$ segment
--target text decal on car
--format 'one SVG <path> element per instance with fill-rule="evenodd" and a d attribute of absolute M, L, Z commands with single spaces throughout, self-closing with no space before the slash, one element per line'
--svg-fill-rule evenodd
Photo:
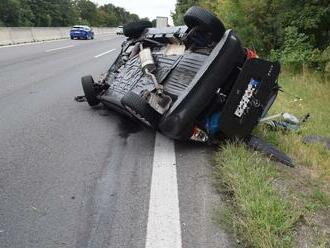
<path fill-rule="evenodd" d="M 256 81 L 255 79 L 251 78 L 247 88 L 236 110 L 234 114 L 238 117 L 242 117 L 248 108 L 248 104 L 250 103 L 252 96 L 253 98 L 254 93 L 257 89 L 260 82 Z"/>

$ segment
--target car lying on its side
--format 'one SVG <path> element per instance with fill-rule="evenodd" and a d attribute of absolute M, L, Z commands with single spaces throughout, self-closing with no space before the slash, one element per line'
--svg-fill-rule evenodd
<path fill-rule="evenodd" d="M 86 39 L 84 40 L 90 39 L 94 39 L 94 34 L 93 29 L 87 26 L 76 25 L 75 27 L 74 25 L 70 31 L 70 38 L 73 39 Z"/>
<path fill-rule="evenodd" d="M 173 139 L 182 140 L 189 140 L 212 143 L 225 139 L 250 139 L 252 130 L 265 115 L 276 98 L 279 87 L 277 81 L 280 70 L 279 62 L 272 62 L 257 58 L 256 54 L 252 50 L 242 47 L 239 39 L 232 30 L 226 30 L 222 22 L 210 12 L 199 7 L 191 7 L 184 16 L 185 26 L 180 26 L 161 28 L 152 28 L 151 22 L 143 21 L 129 24 L 123 27 L 123 32 L 127 39 L 123 42 L 121 51 L 115 62 L 111 65 L 104 78 L 95 83 L 91 76 L 82 77 L 82 84 L 86 99 L 91 106 L 97 105 L 101 102 L 108 108 L 122 113 L 135 119 Z"/>

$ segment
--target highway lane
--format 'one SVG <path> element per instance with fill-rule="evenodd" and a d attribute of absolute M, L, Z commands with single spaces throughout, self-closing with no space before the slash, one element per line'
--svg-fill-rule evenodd
<path fill-rule="evenodd" d="M 94 57 L 95 56 L 111 49 L 119 49 L 120 45 L 118 41 L 123 39 L 119 37 L 110 37 L 111 39 L 102 38 L 96 41 L 90 40 L 68 40 L 16 47 L 12 47 L 0 48 L 0 74 L 1 82 L 0 96 L 11 92 L 31 83 L 35 83 L 50 78 L 54 77 L 56 73 L 65 71 L 70 74 L 69 70 L 76 68 L 83 64 L 88 63 L 96 64 L 100 65 L 103 60 L 96 61 Z M 53 50 L 54 49 L 63 48 L 64 46 L 67 49 Z M 100 69 L 105 69 L 105 63 Z"/>
<path fill-rule="evenodd" d="M 86 103 L 80 104 L 73 101 L 73 97 L 82 93 L 80 77 L 89 73 L 96 77 L 105 71 L 114 60 L 119 51 L 122 37 L 111 35 L 106 35 L 90 41 L 67 40 L 13 47 L 0 48 L 0 221 L 0 247 L 142 247 L 146 246 L 149 204 L 154 157 L 155 134 L 115 113 L 105 110 L 100 106 L 92 110 Z M 191 144 L 175 143 L 175 152 L 179 210 L 182 247 L 232 247 L 231 238 L 215 225 L 212 220 L 214 208 L 222 203 L 211 185 L 212 161 L 212 152 L 208 147 Z"/>

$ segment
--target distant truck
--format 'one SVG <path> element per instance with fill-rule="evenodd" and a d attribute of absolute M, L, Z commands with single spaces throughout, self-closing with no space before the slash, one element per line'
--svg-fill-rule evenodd
<path fill-rule="evenodd" d="M 156 26 L 157 28 L 161 28 L 168 27 L 168 17 L 162 17 L 158 16 L 157 18 L 156 16 Z"/>

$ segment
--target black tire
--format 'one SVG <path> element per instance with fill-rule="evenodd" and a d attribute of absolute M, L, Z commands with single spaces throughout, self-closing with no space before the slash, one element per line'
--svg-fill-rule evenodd
<path fill-rule="evenodd" d="M 140 37 L 143 32 L 146 28 L 150 28 L 152 27 L 152 23 L 149 21 L 139 21 L 137 22 L 133 22 L 128 24 L 123 27 L 123 34 L 127 37 L 132 38 L 136 38 Z"/>
<path fill-rule="evenodd" d="M 94 87 L 94 81 L 92 76 L 88 75 L 81 78 L 82 85 L 85 96 L 87 101 L 90 106 L 95 106 L 99 104 L 100 102 L 101 101 L 97 98 L 97 94 Z"/>
<path fill-rule="evenodd" d="M 192 6 L 194 7 L 189 8 L 185 14 L 184 17 L 184 21 L 187 26 L 191 29 L 197 26 L 199 26 L 208 31 L 212 33 L 212 39 L 217 42 L 220 41 L 225 32 L 226 31 L 223 23 L 212 13 L 202 8 L 196 6 Z"/>
<path fill-rule="evenodd" d="M 73 36 L 70 37 L 72 41 L 74 38 Z"/>
<path fill-rule="evenodd" d="M 158 124 L 161 117 L 161 115 L 148 104 L 145 99 L 138 95 L 133 92 L 129 92 L 121 99 L 121 103 L 131 115 L 148 126 L 151 127 L 156 130 L 158 129 Z"/>

